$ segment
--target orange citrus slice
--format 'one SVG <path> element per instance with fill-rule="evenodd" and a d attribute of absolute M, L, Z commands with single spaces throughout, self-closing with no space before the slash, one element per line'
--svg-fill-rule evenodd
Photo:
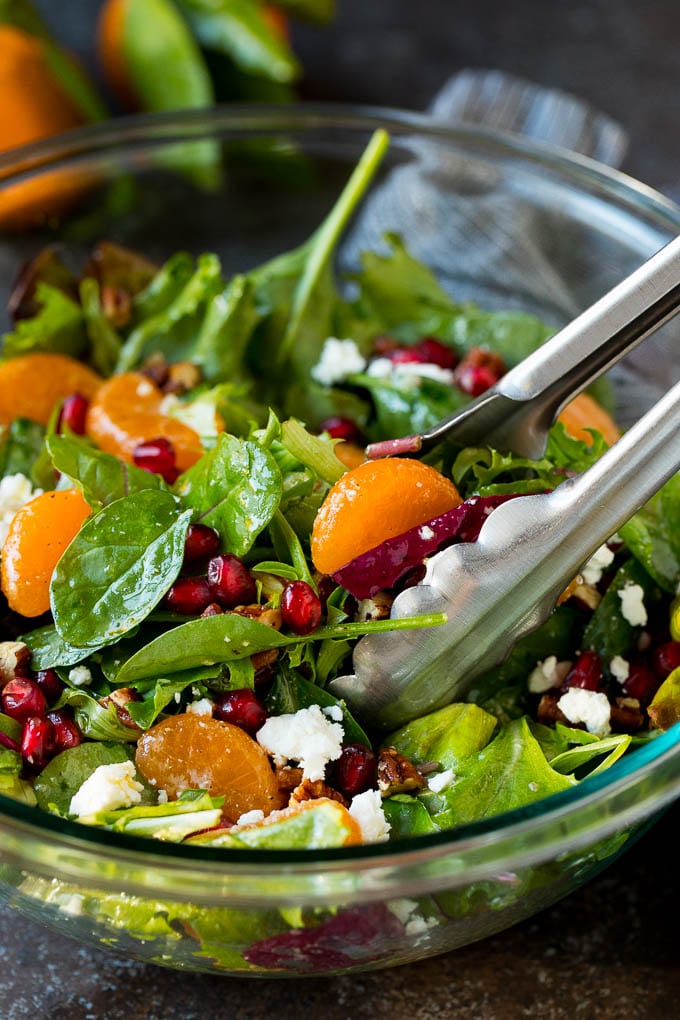
<path fill-rule="evenodd" d="M 74 393 L 79 393 L 88 400 L 92 398 L 104 380 L 84 364 L 64 354 L 36 352 L 13 358 L 0 364 L 0 424 L 9 424 L 14 418 L 21 417 L 46 425 L 57 402 Z"/>

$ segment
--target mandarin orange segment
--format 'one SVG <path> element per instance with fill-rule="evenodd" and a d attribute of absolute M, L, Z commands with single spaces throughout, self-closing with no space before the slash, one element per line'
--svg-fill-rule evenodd
<path fill-rule="evenodd" d="M 606 442 L 611 445 L 620 438 L 620 432 L 610 415 L 587 393 L 581 393 L 569 403 L 559 415 L 557 420 L 561 422 L 570 436 L 592 445 L 592 436 L 586 429 L 596 429 L 602 434 Z"/>
<path fill-rule="evenodd" d="M 66 355 L 46 352 L 36 352 L 19 356 L 0 363 L 0 424 L 9 424 L 14 418 L 21 417 L 30 419 L 43 425 L 47 425 L 55 405 L 69 395 L 79 393 L 90 401 L 104 380 L 84 364 Z"/>
<path fill-rule="evenodd" d="M 370 549 L 459 505 L 461 499 L 454 484 L 433 468 L 416 460 L 401 458 L 388 458 L 361 464 L 344 474 L 329 492 L 316 517 L 313 528 L 311 545 L 313 562 L 321 573 L 331 574 Z"/>
<path fill-rule="evenodd" d="M 234 822 L 243 814 L 252 810 L 261 810 L 266 814 L 281 806 L 278 784 L 266 753 L 259 744 L 239 727 L 210 717 L 187 713 L 169 718 L 153 726 L 141 736 L 137 744 L 136 763 L 139 770 L 151 784 L 166 791 L 171 798 L 177 798 L 185 789 L 205 789 L 213 796 L 225 796 L 223 812 Z"/>
<path fill-rule="evenodd" d="M 366 461 L 366 456 L 364 448 L 357 444 L 350 441 L 343 440 L 334 446 L 334 452 L 336 456 L 346 468 L 351 469 L 358 466 Z"/>
<path fill-rule="evenodd" d="M 92 511 L 78 490 L 69 489 L 42 493 L 25 504 L 13 517 L 1 553 L 0 574 L 2 589 L 12 610 L 26 617 L 37 617 L 50 609 L 50 582 L 55 567 L 62 554 Z"/>
<path fill-rule="evenodd" d="M 168 440 L 175 450 L 177 467 L 181 471 L 186 470 L 202 456 L 203 450 L 198 433 L 184 423 L 160 412 L 164 394 L 153 381 L 141 373 L 127 372 L 111 377 L 99 390 L 88 411 L 86 426 L 87 433 L 101 449 L 132 463 L 134 450 L 141 443 L 162 437 Z"/>

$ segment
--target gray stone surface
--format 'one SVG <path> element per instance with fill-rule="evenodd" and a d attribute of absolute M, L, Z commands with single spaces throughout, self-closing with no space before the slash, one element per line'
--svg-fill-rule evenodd
<path fill-rule="evenodd" d="M 622 860 L 586 888 L 532 920 L 476 946 L 420 964 L 353 978 L 281 982 L 259 982 L 184 975 L 141 965 L 58 937 L 6 910 L 0 910 L 0 1019 L 9 1020 L 196 1020 L 203 1017 L 242 1020 L 323 1016 L 327 1020 L 513 1020 L 522 1016 L 544 1020 L 671 1020 L 680 1014 L 680 953 L 676 925 L 679 886 L 676 851 L 680 812 L 676 807 Z M 303 90 L 308 98 L 363 102 L 422 109 L 449 75 L 465 67 L 496 67 L 579 94 L 623 123 L 633 139 L 624 168 L 651 184 L 668 189 L 680 186 L 680 139 L 678 112 L 680 9 L 675 0 L 568 0 L 516 0 L 511 4 L 488 0 L 464 3 L 459 0 L 340 0 L 336 26 L 324 33 L 305 28 L 295 34 L 308 74 Z M 41 0 L 40 6 L 61 34 L 87 60 L 97 3 L 93 0 Z"/>

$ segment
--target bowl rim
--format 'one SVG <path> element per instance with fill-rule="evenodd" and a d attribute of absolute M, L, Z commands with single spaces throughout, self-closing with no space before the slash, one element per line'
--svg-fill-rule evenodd
<path fill-rule="evenodd" d="M 0 153 L 0 189 L 30 176 L 125 150 L 212 137 L 293 132 L 313 132 L 329 128 L 367 133 L 383 127 L 395 138 L 415 135 L 442 144 L 470 146 L 515 160 L 520 159 L 555 174 L 562 180 L 619 202 L 673 234 L 680 229 L 680 208 L 666 196 L 625 173 L 584 156 L 550 144 L 480 126 L 458 125 L 430 115 L 385 107 L 310 103 L 298 103 L 285 106 L 230 104 L 207 109 L 133 115 L 89 125 Z M 0 795 L 0 814 L 19 835 L 50 836 L 55 846 L 87 848 L 96 858 L 100 851 L 123 860 L 142 856 L 160 865 L 204 867 L 206 877 L 213 873 L 209 865 L 217 861 L 225 868 L 240 872 L 286 869 L 286 873 L 307 874 L 321 864 L 334 871 L 353 864 L 368 868 L 391 868 L 397 859 L 407 865 L 427 859 L 435 860 L 452 852 L 463 854 L 498 841 L 499 836 L 529 837 L 548 821 L 566 822 L 593 805 L 605 790 L 611 797 L 635 787 L 640 793 L 622 814 L 609 816 L 568 845 L 583 845 L 640 820 L 672 800 L 680 789 L 680 747 L 676 741 L 680 724 L 650 741 L 606 771 L 566 791 L 494 817 L 430 835 L 379 844 L 330 850 L 231 850 L 163 843 L 82 825 Z M 645 791 L 645 784 L 658 765 L 667 771 L 665 788 Z M 537 860 L 552 858 L 562 845 L 557 836 L 537 849 Z M 525 845 L 520 858 L 523 864 L 530 858 Z M 491 873 L 498 871 L 499 861 L 496 857 Z M 112 883 L 120 887 L 120 875 Z"/>

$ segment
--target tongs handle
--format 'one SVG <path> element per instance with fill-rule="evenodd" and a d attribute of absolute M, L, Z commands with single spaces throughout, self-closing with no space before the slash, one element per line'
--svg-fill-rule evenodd
<path fill-rule="evenodd" d="M 419 436 L 369 446 L 369 456 L 417 452 L 448 438 L 463 445 L 488 445 L 532 458 L 541 457 L 545 450 L 548 429 L 564 405 L 668 320 L 676 311 L 680 302 L 680 237 L 677 237 L 508 373 L 493 387 L 462 410 L 450 416 Z"/>
<path fill-rule="evenodd" d="M 680 466 L 680 386 L 679 382 L 585 473 L 560 485 L 553 493 L 519 497 L 496 508 L 484 525 L 476 542 L 452 546 L 431 558 L 424 582 L 400 593 L 392 607 L 393 618 L 428 612 L 446 612 L 448 619 L 444 626 L 363 637 L 354 649 L 354 675 L 338 678 L 330 684 L 332 691 L 379 728 L 393 728 L 464 695 L 475 677 L 503 659 L 515 642 L 545 621 L 561 591 L 593 552 L 661 487 Z"/>

